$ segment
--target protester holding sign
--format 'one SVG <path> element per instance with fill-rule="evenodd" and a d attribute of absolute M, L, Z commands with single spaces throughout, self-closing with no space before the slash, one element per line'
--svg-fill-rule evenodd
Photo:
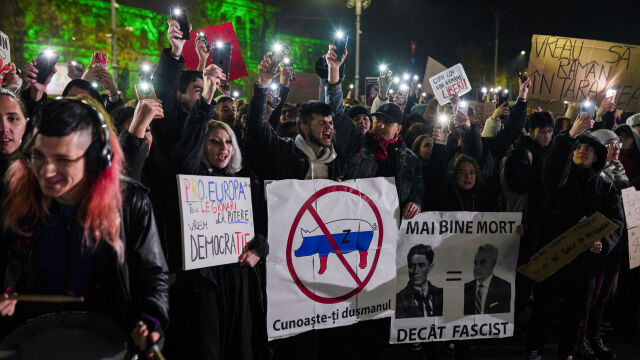
<path fill-rule="evenodd" d="M 560 270 L 536 286 L 534 296 L 534 306 L 528 339 L 529 359 L 540 359 L 549 323 L 549 310 L 557 304 L 557 298 L 563 295 L 567 296 L 566 305 L 562 312 L 564 318 L 558 349 L 559 358 L 564 359 L 577 355 L 578 343 L 588 306 L 592 300 L 598 275 L 602 272 L 603 258 L 614 250 L 620 238 L 624 223 L 621 199 L 614 186 L 599 175 L 607 160 L 607 149 L 598 139 L 584 132 L 592 127 L 593 122 L 587 114 L 581 114 L 574 123 L 568 135 L 559 135 L 555 140 L 547 159 L 544 170 L 544 180 L 549 192 L 551 213 L 547 218 L 547 224 L 543 230 L 543 239 L 548 242 L 583 218 L 598 211 L 617 225 L 618 229 L 609 235 L 592 244 L 590 250 L 584 253 Z"/>
<path fill-rule="evenodd" d="M 254 221 L 256 225 L 256 237 L 249 242 L 240 255 L 237 263 L 202 268 L 179 273 L 172 292 L 172 315 L 175 319 L 170 330 L 173 340 L 168 346 L 175 358 L 192 359 L 254 359 L 253 347 L 259 340 L 252 337 L 254 323 L 260 320 L 252 318 L 257 309 L 252 309 L 252 299 L 262 298 L 262 288 L 250 286 L 260 282 L 261 276 L 254 267 L 269 254 L 265 237 L 259 234 L 265 234 L 265 222 L 255 218 L 266 215 L 264 211 L 255 212 L 261 200 L 259 183 L 254 182 L 251 192 L 254 196 Z M 251 173 L 242 166 L 242 156 L 234 131 L 226 124 L 217 120 L 211 120 L 216 106 L 213 96 L 218 85 L 225 77 L 220 68 L 212 64 L 203 70 L 204 86 L 201 97 L 196 101 L 186 121 L 184 131 L 172 155 L 172 166 L 181 174 L 251 177 Z"/>

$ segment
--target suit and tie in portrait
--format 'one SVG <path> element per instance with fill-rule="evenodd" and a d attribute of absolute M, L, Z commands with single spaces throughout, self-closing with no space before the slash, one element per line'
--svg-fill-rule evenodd
<path fill-rule="evenodd" d="M 511 284 L 507 281 L 496 276 L 493 272 L 495 266 L 497 262 L 498 250 L 494 245 L 486 244 L 479 247 L 474 260 L 474 280 L 464 284 L 464 315 L 509 313 L 511 309 Z"/>

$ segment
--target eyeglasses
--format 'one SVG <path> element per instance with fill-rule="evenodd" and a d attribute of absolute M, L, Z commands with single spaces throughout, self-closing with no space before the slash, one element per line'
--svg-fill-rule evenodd
<path fill-rule="evenodd" d="M 607 149 L 609 149 L 613 150 L 617 148 L 617 149 L 621 149 L 622 147 L 622 143 L 615 141 L 617 142 L 612 142 L 605 145 Z"/>
<path fill-rule="evenodd" d="M 57 170 L 65 172 L 69 170 L 69 168 L 78 162 L 86 156 L 86 153 L 74 159 L 59 158 L 55 158 L 50 160 L 41 154 L 37 153 L 31 153 L 30 157 L 31 167 L 36 171 L 40 170 L 44 165 L 50 161 L 54 165 Z"/>

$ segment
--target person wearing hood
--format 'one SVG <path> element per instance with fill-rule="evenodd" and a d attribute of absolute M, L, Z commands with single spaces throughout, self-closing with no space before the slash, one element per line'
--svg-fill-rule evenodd
<path fill-rule="evenodd" d="M 589 305 L 586 321 L 583 326 L 583 335 L 580 342 L 580 353 L 584 359 L 611 359 L 615 358 L 613 351 L 605 345 L 600 334 L 600 328 L 603 314 L 608 300 L 617 281 L 619 271 L 625 252 L 627 240 L 626 231 L 623 231 L 621 240 L 609 256 L 604 259 L 594 295 L 593 300 Z M 591 135 L 598 139 L 607 149 L 606 165 L 599 175 L 614 184 L 619 194 L 622 189 L 630 186 L 623 167 L 618 158 L 622 145 L 619 141 L 618 137 L 613 131 L 606 129 L 595 130 Z"/>
<path fill-rule="evenodd" d="M 633 128 L 636 132 L 640 133 L 640 113 L 636 113 L 638 114 L 631 115 L 626 121 L 626 125 L 627 125 Z"/>
<path fill-rule="evenodd" d="M 259 79 L 254 88 L 248 111 L 245 145 L 251 168 L 260 176 L 265 179 L 275 180 L 288 179 L 341 179 L 341 168 L 336 161 L 337 155 L 332 141 L 334 130 L 330 105 L 317 101 L 309 101 L 301 105 L 297 115 L 299 134 L 294 140 L 278 136 L 275 129 L 267 122 L 266 111 L 266 96 L 273 77 L 269 72 L 271 65 L 270 53 L 266 53 L 258 67 Z"/>
<path fill-rule="evenodd" d="M 640 185 L 640 135 L 634 128 L 626 124 L 616 126 L 615 133 L 619 136 L 619 141 L 622 146 L 620 151 L 619 160 L 623 166 L 626 174 L 631 184 L 637 187 Z"/>
<path fill-rule="evenodd" d="M 261 342 L 253 336 L 260 333 L 258 325 L 263 314 L 257 309 L 254 300 L 264 298 L 261 288 L 254 284 L 260 284 L 262 277 L 258 263 L 268 255 L 268 243 L 262 234 L 266 234 L 266 209 L 261 185 L 247 168 L 243 167 L 242 156 L 236 135 L 227 123 L 213 119 L 216 105 L 213 95 L 223 75 L 221 68 L 211 64 L 203 72 L 204 86 L 201 98 L 195 103 L 186 119 L 184 131 L 171 156 L 171 162 L 176 174 L 186 174 L 228 177 L 245 177 L 251 179 L 251 190 L 255 231 L 256 235 L 242 250 L 237 263 L 208 267 L 179 273 L 171 292 L 171 311 L 175 317 L 170 329 L 167 343 L 168 351 L 175 351 L 173 358 L 194 359 L 254 359 L 254 349 L 258 351 Z"/>
<path fill-rule="evenodd" d="M 537 285 L 534 291 L 533 311 L 527 340 L 528 356 L 530 360 L 541 359 L 549 324 L 550 310 L 559 304 L 559 297 L 566 297 L 561 313 L 563 316 L 558 348 L 559 359 L 571 359 L 578 353 L 578 343 L 589 305 L 592 300 L 604 260 L 616 247 L 620 239 L 624 225 L 624 217 L 620 196 L 612 183 L 599 174 L 606 165 L 607 149 L 595 136 L 583 133 L 594 125 L 588 114 L 580 114 L 567 135 L 558 135 L 555 139 L 544 166 L 544 179 L 549 195 L 550 204 L 543 232 L 541 247 L 586 217 L 599 212 L 618 226 L 617 230 L 591 244 L 590 248 L 571 262 Z"/>

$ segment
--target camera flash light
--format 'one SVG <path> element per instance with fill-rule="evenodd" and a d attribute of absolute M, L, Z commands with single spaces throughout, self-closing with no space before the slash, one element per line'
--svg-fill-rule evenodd
<path fill-rule="evenodd" d="M 46 57 L 53 57 L 55 54 L 53 50 L 49 49 L 45 49 L 43 52 Z"/>
<path fill-rule="evenodd" d="M 91 83 L 92 87 L 93 87 L 97 89 L 98 87 L 98 83 L 97 82 L 93 82 Z"/>
<path fill-rule="evenodd" d="M 336 33 L 336 38 L 341 39 L 344 37 L 344 33 L 340 30 L 339 29 Z"/>
<path fill-rule="evenodd" d="M 414 80 L 418 80 L 419 79 L 418 75 L 414 75 L 413 78 Z"/>
<path fill-rule="evenodd" d="M 507 90 L 506 88 L 504 91 L 504 94 L 508 94 L 509 92 L 508 88 Z"/>
<path fill-rule="evenodd" d="M 181 15 L 182 12 L 180 8 L 176 8 L 173 10 L 173 14 L 177 16 Z"/>
<path fill-rule="evenodd" d="M 283 63 L 286 64 L 290 64 L 291 61 L 290 58 L 286 57 L 283 59 Z"/>
<path fill-rule="evenodd" d="M 349 86 L 350 89 L 353 89 L 354 87 L 353 83 L 352 85 L 351 83 Z"/>
<path fill-rule="evenodd" d="M 145 91 L 150 89 L 148 88 L 150 88 L 149 83 L 145 82 L 141 82 L 139 85 L 141 89 Z"/>
<path fill-rule="evenodd" d="M 567 102 L 565 99 L 564 104 L 568 104 L 568 100 Z"/>
<path fill-rule="evenodd" d="M 462 108 L 468 107 L 468 103 L 465 101 L 461 101 L 459 105 L 461 106 L 459 107 L 464 107 Z"/>
<path fill-rule="evenodd" d="M 379 71 L 382 72 L 387 70 L 387 66 L 385 64 L 381 64 L 380 66 L 379 64 Z"/>
<path fill-rule="evenodd" d="M 149 72 L 151 69 L 150 65 L 145 63 L 145 64 L 142 65 L 141 70 L 145 72 Z"/>
<path fill-rule="evenodd" d="M 612 89 L 608 89 L 606 92 L 606 97 L 614 97 L 616 94 L 616 90 Z"/>
<path fill-rule="evenodd" d="M 583 107 L 587 108 L 591 106 L 591 105 L 590 101 L 586 100 L 583 103 Z"/>
<path fill-rule="evenodd" d="M 439 122 L 444 123 L 446 123 L 448 120 L 448 116 L 444 114 L 440 114 L 438 117 Z"/>
<path fill-rule="evenodd" d="M 426 92 L 422 92 L 422 97 L 426 97 L 427 96 Z"/>
<path fill-rule="evenodd" d="M 419 83 L 417 86 L 418 88 L 422 88 L 422 84 Z"/>
<path fill-rule="evenodd" d="M 502 90 L 501 86 L 498 86 L 497 91 L 498 91 Z"/>
<path fill-rule="evenodd" d="M 393 88 L 392 90 L 391 88 L 388 92 L 390 93 L 388 94 L 393 94 L 394 92 Z"/>
<path fill-rule="evenodd" d="M 198 34 L 199 36 L 203 36 L 206 35 L 202 32 L 199 32 Z"/>
<path fill-rule="evenodd" d="M 238 91 L 234 91 L 232 95 L 233 95 L 234 99 L 235 98 L 239 97 L 239 93 Z"/>
<path fill-rule="evenodd" d="M 404 91 L 408 91 L 409 90 L 409 86 L 406 84 L 401 84 L 400 89 L 400 90 Z"/>
<path fill-rule="evenodd" d="M 216 43 L 216 47 L 218 48 L 222 48 L 223 46 L 223 42 L 221 41 L 217 41 Z"/>
<path fill-rule="evenodd" d="M 393 79 L 393 83 L 397 84 L 398 82 L 399 84 L 400 79 L 397 77 Z"/>
<path fill-rule="evenodd" d="M 278 89 L 278 84 L 274 83 L 273 82 L 270 86 L 271 89 L 274 90 Z"/>
<path fill-rule="evenodd" d="M 410 77 L 411 76 L 407 73 L 404 73 L 403 76 L 403 80 L 408 80 Z"/>
<path fill-rule="evenodd" d="M 282 51 L 282 44 L 278 43 L 275 43 L 273 47 L 273 49 L 275 52 L 279 52 Z"/>
<path fill-rule="evenodd" d="M 495 91 L 494 88 L 490 88 L 489 91 L 492 93 Z"/>
<path fill-rule="evenodd" d="M 481 90 L 481 91 L 484 95 L 487 91 L 487 88 L 485 87 L 484 86 Z"/>

